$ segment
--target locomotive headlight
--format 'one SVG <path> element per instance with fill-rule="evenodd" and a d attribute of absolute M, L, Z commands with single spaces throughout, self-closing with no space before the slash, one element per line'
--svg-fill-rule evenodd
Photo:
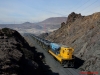
<path fill-rule="evenodd" d="M 69 52 L 69 50 L 66 51 Z"/>

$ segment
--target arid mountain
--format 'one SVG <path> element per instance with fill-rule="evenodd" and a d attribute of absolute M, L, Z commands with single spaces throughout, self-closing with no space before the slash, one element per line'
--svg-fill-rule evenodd
<path fill-rule="evenodd" d="M 41 22 L 38 23 L 43 24 L 56 24 L 54 25 L 59 24 L 62 22 L 65 22 L 67 19 L 67 17 L 52 17 L 50 18 L 49 18 Z"/>
<path fill-rule="evenodd" d="M 30 33 L 39 34 L 47 32 L 50 32 L 59 28 L 60 28 L 60 26 L 61 22 L 65 22 L 67 18 L 68 17 L 52 17 L 54 18 L 50 18 L 45 20 L 41 22 L 35 23 L 26 22 L 21 24 L 0 24 L 0 28 L 4 28 L 5 27 L 9 28 L 14 29 L 21 33 Z"/>
<path fill-rule="evenodd" d="M 67 18 L 68 17 L 52 17 L 50 18 L 49 18 L 41 22 L 37 23 L 37 24 L 42 26 L 44 28 L 49 31 L 49 30 L 53 30 L 54 28 L 54 30 L 60 28 L 62 22 L 66 22 Z"/>
<path fill-rule="evenodd" d="M 100 64 L 100 12 L 92 14 L 93 15 L 85 16 L 80 15 L 82 14 L 77 14 L 73 12 L 68 16 L 67 22 L 66 20 L 66 23 L 62 23 L 61 28 L 57 29 L 59 30 L 54 31 L 48 35 L 49 36 L 45 38 L 54 42 L 61 43 L 68 46 L 73 47 L 75 49 L 74 54 L 76 56 L 79 58 L 84 60 L 86 62 L 79 68 L 85 71 L 96 71 L 100 72 L 100 66 L 99 68 Z"/>

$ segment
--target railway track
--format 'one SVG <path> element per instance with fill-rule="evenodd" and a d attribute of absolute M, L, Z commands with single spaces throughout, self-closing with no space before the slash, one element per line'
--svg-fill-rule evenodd
<path fill-rule="evenodd" d="M 49 65 L 51 70 L 56 73 L 59 73 L 59 75 L 83 75 L 79 73 L 81 72 L 77 69 L 73 68 L 63 68 L 60 63 L 53 58 L 54 57 L 50 55 L 47 51 L 47 45 L 48 47 L 49 43 L 52 43 L 50 41 L 46 40 L 43 39 L 36 36 L 32 34 L 27 34 L 29 33 L 23 35 L 28 43 L 32 46 L 35 46 L 36 47 L 38 52 L 42 52 L 45 56 L 45 60 L 47 65 Z"/>

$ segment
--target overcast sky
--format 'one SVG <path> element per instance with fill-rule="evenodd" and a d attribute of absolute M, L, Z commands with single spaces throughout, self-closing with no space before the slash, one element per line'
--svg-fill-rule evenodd
<path fill-rule="evenodd" d="M 0 0 L 0 24 L 5 23 L 5 24 L 8 23 L 22 23 L 28 21 L 28 22 L 32 22 L 32 23 L 41 21 L 50 17 L 67 17 L 69 13 L 70 14 L 72 12 L 81 13 L 83 15 L 89 15 L 96 12 L 100 12 L 100 0 Z"/>

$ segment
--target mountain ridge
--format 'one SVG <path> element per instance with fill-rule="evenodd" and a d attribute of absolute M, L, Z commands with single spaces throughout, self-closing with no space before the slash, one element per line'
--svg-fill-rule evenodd
<path fill-rule="evenodd" d="M 83 69 L 85 71 L 96 71 L 100 72 L 100 68 L 95 66 L 100 66 L 100 63 L 98 63 L 100 58 L 100 12 L 94 13 L 92 15 L 84 16 L 80 15 L 82 14 L 77 14 L 73 12 L 70 14 L 69 14 L 68 18 L 65 24 L 64 22 L 59 29 L 50 33 L 46 38 L 46 39 L 51 41 L 54 42 L 60 43 L 74 48 L 75 49 L 74 54 L 76 56 L 81 59 L 85 61 L 85 64 L 84 62 L 83 66 L 80 67 L 80 69 Z M 92 62 L 93 64 L 93 65 L 91 64 Z"/>
<path fill-rule="evenodd" d="M 67 19 L 67 17 L 50 17 L 52 18 L 48 18 L 43 21 L 40 22 L 38 22 L 43 24 L 48 23 L 46 24 L 51 23 L 55 23 L 60 24 L 58 23 L 65 22 Z"/>
<path fill-rule="evenodd" d="M 53 19 L 52 21 L 52 17 L 50 18 L 49 18 L 43 21 L 37 23 L 25 22 L 21 24 L 0 24 L 1 29 L 2 28 L 6 28 L 5 27 L 13 29 L 19 31 L 21 33 L 30 33 L 39 34 L 47 32 L 50 32 L 57 29 L 61 26 L 61 24 L 60 26 L 61 22 L 65 22 L 67 18 L 63 17 L 53 17 Z M 63 20 L 63 18 L 64 18 L 64 19 Z M 45 31 L 45 29 L 46 29 L 46 30 Z"/>

